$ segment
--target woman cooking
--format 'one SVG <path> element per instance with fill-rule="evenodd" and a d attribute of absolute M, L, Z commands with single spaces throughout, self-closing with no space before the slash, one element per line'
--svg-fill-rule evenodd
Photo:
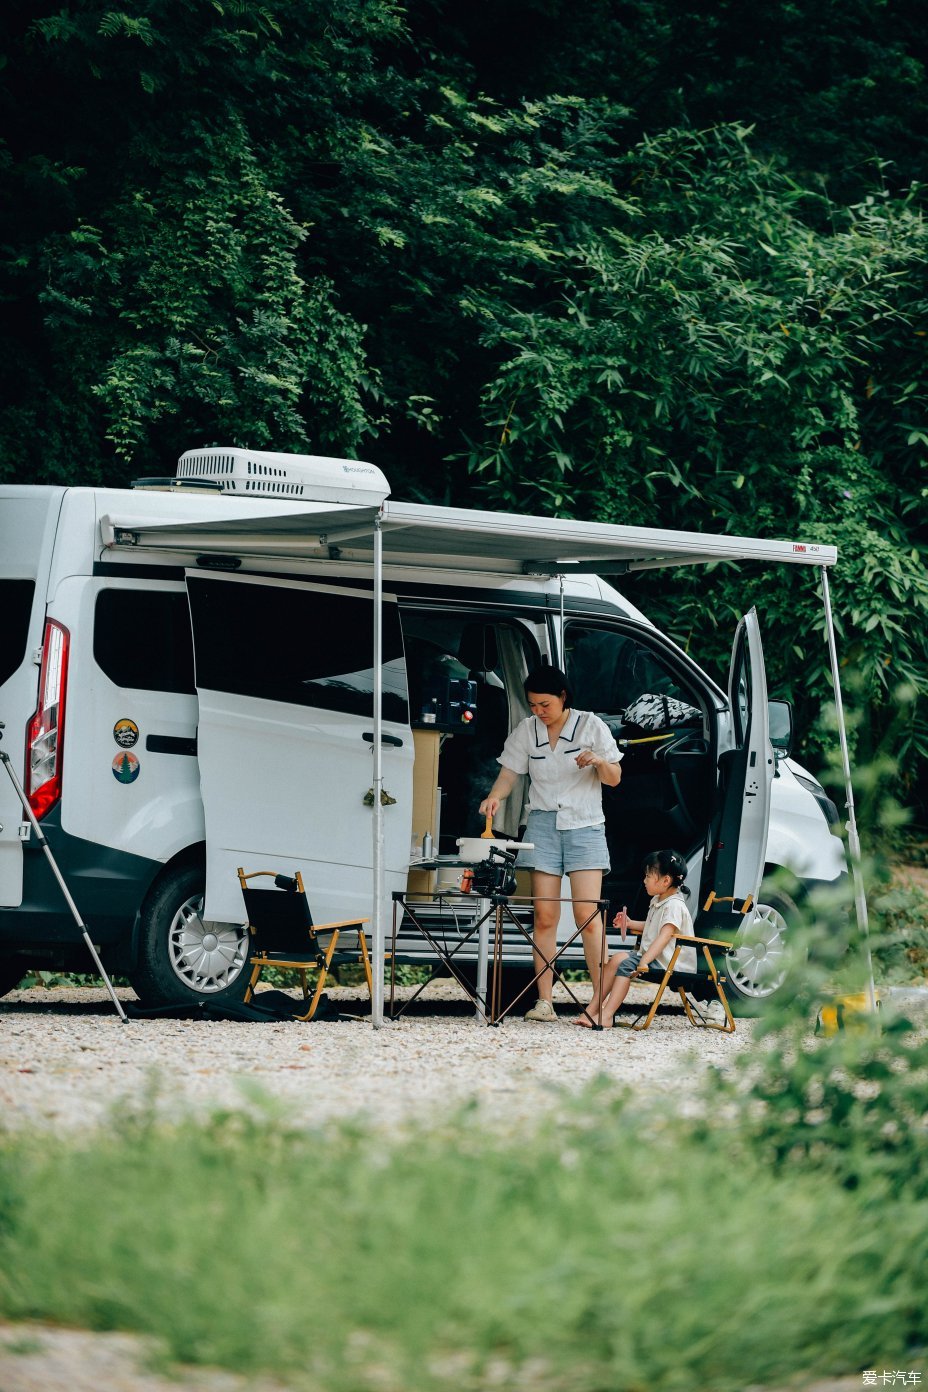
<path fill-rule="evenodd" d="M 561 876 L 569 875 L 575 922 L 582 925 L 601 896 L 603 873 L 609 869 L 602 805 L 601 785 L 616 786 L 621 779 L 621 754 L 607 725 L 593 713 L 574 709 L 565 674 L 553 666 L 543 665 L 530 672 L 523 684 L 531 715 L 519 723 L 507 738 L 499 760 L 501 771 L 479 809 L 482 815 L 493 817 L 521 774 L 528 774 L 530 782 L 526 841 L 535 845 L 530 857 L 534 906 L 534 956 L 538 997 L 525 1019 L 544 1022 L 557 1020 L 552 1002 L 553 972 L 544 965 L 556 952 Z M 581 941 L 597 1000 L 604 941 L 603 917 L 597 913 L 583 930 Z"/>

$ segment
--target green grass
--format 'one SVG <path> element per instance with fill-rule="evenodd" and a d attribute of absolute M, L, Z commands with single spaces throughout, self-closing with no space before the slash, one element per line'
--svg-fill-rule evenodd
<path fill-rule="evenodd" d="M 928 890 L 924 886 L 924 877 L 919 881 L 898 871 L 889 883 L 871 892 L 870 900 L 874 923 L 874 967 L 879 980 L 887 984 L 928 985 Z"/>
<path fill-rule="evenodd" d="M 581 1097 L 565 1123 L 515 1138 L 480 1131 L 466 1109 L 451 1124 L 390 1141 L 366 1131 L 292 1132 L 271 1116 L 221 1115 L 207 1123 L 165 1127 L 136 1116 L 81 1141 L 7 1136 L 0 1152 L 0 1313 L 155 1334 L 174 1359 L 301 1377 L 325 1389 L 479 1387 L 492 1371 L 494 1386 L 600 1392 L 728 1390 L 868 1367 L 918 1367 L 912 1351 L 927 1344 L 922 1292 L 928 1288 L 928 1206 L 922 1135 L 907 1140 L 902 1171 L 887 1159 L 877 1130 L 870 1146 L 866 1108 L 840 1123 L 845 1144 L 816 1157 L 808 1120 L 785 1118 L 784 1106 L 803 1108 L 804 1080 L 769 1113 L 756 1099 L 726 1121 L 687 1123 L 658 1111 L 641 1112 L 603 1083 Z M 786 1124 L 797 1143 L 781 1145 Z"/>
<path fill-rule="evenodd" d="M 280 1375 L 319 1392 L 428 1392 L 433 1388 L 595 1392 L 733 1392 L 873 1368 L 918 1369 L 928 1381 L 928 1125 L 928 1042 L 885 1011 L 881 1029 L 867 1016 L 836 1038 L 810 1041 L 809 1026 L 825 991 L 859 988 L 861 954 L 844 952 L 855 931 L 838 906 L 822 900 L 808 918 L 809 947 L 781 1004 L 759 1023 L 743 1077 L 708 1080 L 702 1114 L 687 1120 L 665 1096 L 645 1104 L 602 1082 L 570 1102 L 568 1079 L 558 1117 L 517 1133 L 484 1129 L 471 1109 L 433 1127 L 390 1137 L 354 1126 L 293 1131 L 270 1103 L 169 1127 L 142 1109 L 82 1138 L 0 1134 L 0 1316 L 154 1334 L 172 1359 Z M 874 915 L 873 948 L 895 959 L 923 940 L 920 900 L 882 901 Z M 678 1091 L 690 1099 L 697 1085 L 683 1073 Z"/>

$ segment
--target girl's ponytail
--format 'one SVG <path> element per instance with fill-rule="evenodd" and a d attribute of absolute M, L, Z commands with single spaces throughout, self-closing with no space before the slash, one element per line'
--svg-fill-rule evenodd
<path fill-rule="evenodd" d="M 679 888 L 684 896 L 688 897 L 690 892 L 684 883 L 688 868 L 685 858 L 678 852 L 672 849 L 662 849 L 650 853 L 645 857 L 644 871 L 655 870 L 659 876 L 667 875 L 671 880 L 675 888 Z"/>

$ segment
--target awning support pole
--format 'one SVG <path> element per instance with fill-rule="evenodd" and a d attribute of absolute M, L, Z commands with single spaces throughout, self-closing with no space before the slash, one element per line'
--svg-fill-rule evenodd
<path fill-rule="evenodd" d="M 559 586 L 559 609 L 560 631 L 559 637 L 560 645 L 560 651 L 559 658 L 562 669 L 566 671 L 565 625 L 564 612 L 564 574 L 558 574 Z"/>
<path fill-rule="evenodd" d="M 374 574 L 373 579 L 373 814 L 372 878 L 373 882 L 372 960 L 372 1024 L 376 1030 L 383 1026 L 385 945 L 384 916 L 384 885 L 383 862 L 384 843 L 382 795 L 383 789 L 382 750 L 382 623 L 383 581 L 381 517 L 379 513 L 374 522 L 373 543 Z"/>
<path fill-rule="evenodd" d="M 822 586 L 826 623 L 826 632 L 834 690 L 834 695 L 846 795 L 848 840 L 854 889 L 857 921 L 862 940 L 868 979 L 869 1004 L 871 1011 L 876 1012 L 876 1001 L 872 959 L 869 940 L 869 918 L 862 869 L 862 857 L 856 817 L 854 794 L 839 671 L 836 642 L 827 569 L 823 566 L 821 570 Z"/>

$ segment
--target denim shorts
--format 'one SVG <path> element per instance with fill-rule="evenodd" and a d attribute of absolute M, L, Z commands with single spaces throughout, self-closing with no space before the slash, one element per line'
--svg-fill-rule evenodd
<path fill-rule="evenodd" d="M 559 876 L 582 870 L 601 870 L 606 873 L 610 868 L 604 825 L 592 826 L 559 831 L 556 826 L 556 812 L 530 811 L 527 822 L 524 840 L 534 844 L 534 851 L 520 852 L 518 859 L 518 868 L 528 868 Z"/>
<path fill-rule="evenodd" d="M 639 965 L 643 955 L 643 951 L 633 951 L 624 956 L 619 963 L 616 973 L 617 977 L 631 977 Z"/>

